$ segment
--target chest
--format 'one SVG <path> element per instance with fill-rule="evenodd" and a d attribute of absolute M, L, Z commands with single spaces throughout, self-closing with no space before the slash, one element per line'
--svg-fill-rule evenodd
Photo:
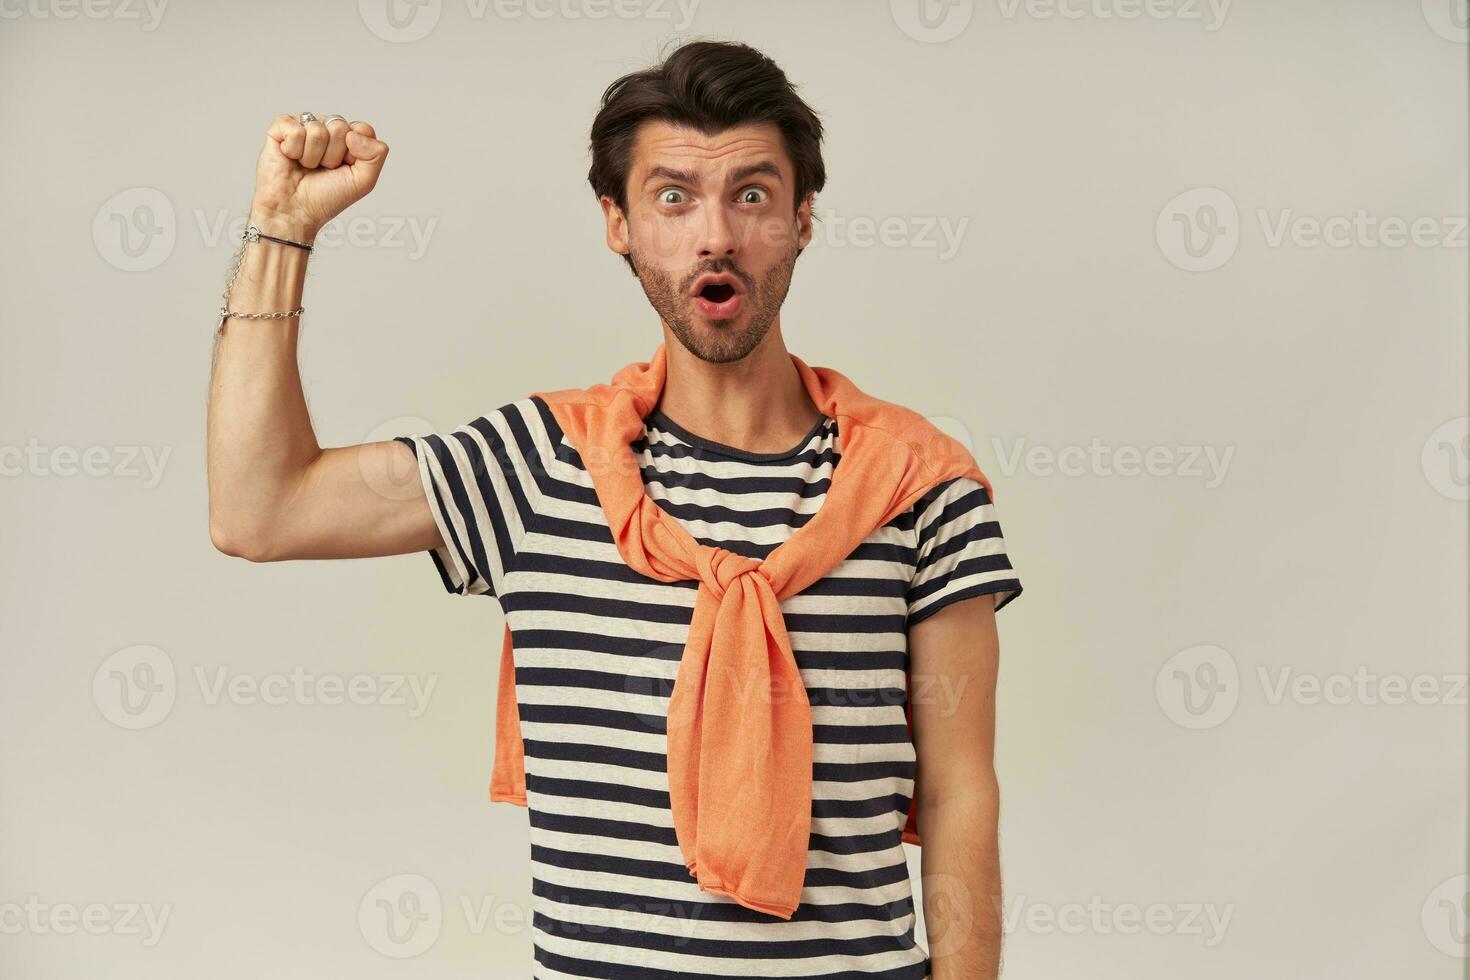
<path fill-rule="evenodd" d="M 696 581 L 662 582 L 630 569 L 617 550 L 605 515 L 589 492 L 542 498 L 535 523 L 521 540 L 514 567 L 507 573 L 501 603 L 514 638 L 517 700 L 527 740 L 528 771 L 567 780 L 566 787 L 599 780 L 600 753 L 610 753 L 635 773 L 619 772 L 644 790 L 661 793 L 668 707 L 698 594 Z M 903 710 L 908 691 L 907 598 L 918 552 L 911 513 L 873 530 L 848 556 L 800 593 L 781 599 L 782 616 L 812 712 L 814 763 L 839 799 L 846 783 L 874 781 L 876 801 L 908 784 L 914 759 Z M 648 496 L 700 541 L 761 560 L 803 526 L 822 505 L 838 458 L 819 442 L 781 465 L 697 456 L 679 447 L 645 447 L 638 455 Z M 562 474 L 590 492 L 592 480 L 583 472 Z"/>

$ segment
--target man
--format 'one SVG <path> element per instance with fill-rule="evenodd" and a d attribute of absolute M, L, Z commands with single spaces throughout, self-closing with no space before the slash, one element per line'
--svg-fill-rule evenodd
<path fill-rule="evenodd" d="M 296 316 L 240 320 L 225 316 L 218 339 L 209 417 L 210 526 L 216 548 L 255 561 L 376 556 L 428 551 L 447 591 L 498 597 L 514 640 L 512 729 L 496 735 L 523 741 L 524 792 L 497 795 L 529 807 L 536 960 L 544 977 L 927 976 L 948 980 L 998 976 L 1000 953 L 998 790 L 993 765 L 996 611 L 1020 593 L 986 485 L 967 475 L 938 480 L 810 586 L 780 598 L 780 614 L 810 710 L 810 834 L 795 912 L 772 914 L 697 880 L 675 833 L 669 703 L 705 583 L 642 574 L 629 564 L 625 527 L 613 528 L 587 434 L 567 431 L 563 404 L 538 394 L 511 401 L 450 432 L 323 450 L 315 441 L 295 367 Z M 810 240 L 813 197 L 824 185 L 820 123 L 774 62 L 742 44 L 695 42 L 608 87 L 592 130 L 590 181 L 604 213 L 607 245 L 630 265 L 661 321 L 658 397 L 630 444 L 647 498 L 712 554 L 763 561 L 819 513 L 841 473 L 845 435 L 813 398 L 812 375 L 785 348 L 779 316 L 797 257 Z M 250 223 L 269 236 L 303 243 L 376 184 L 388 150 L 368 123 L 281 116 L 272 123 L 260 159 Z M 300 305 L 307 250 L 267 239 L 250 243 L 227 301 L 231 312 L 290 312 Z M 912 894 L 901 836 L 912 797 L 918 818 L 929 951 L 915 944 Z M 741 822 L 756 856 L 773 830 L 756 808 L 706 817 Z M 411 494 L 384 492 L 410 461 L 421 477 Z"/>

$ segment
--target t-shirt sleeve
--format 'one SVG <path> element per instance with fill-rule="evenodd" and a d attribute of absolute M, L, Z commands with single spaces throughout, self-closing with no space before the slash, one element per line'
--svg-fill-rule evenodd
<path fill-rule="evenodd" d="M 524 519 L 529 510 L 518 463 L 526 443 L 518 433 L 516 406 L 503 407 L 447 432 L 393 437 L 413 449 L 425 495 L 441 536 L 441 543 L 429 551 L 446 591 L 460 595 L 504 595 L 504 578 L 513 567 L 517 543 L 524 532 Z"/>
<path fill-rule="evenodd" d="M 915 572 L 907 592 L 908 626 L 916 624 L 950 603 L 975 596 L 993 594 L 997 612 L 1023 591 L 1020 579 L 1010 561 L 993 501 L 984 486 L 970 477 L 958 477 L 938 485 L 916 503 L 917 558 Z"/>

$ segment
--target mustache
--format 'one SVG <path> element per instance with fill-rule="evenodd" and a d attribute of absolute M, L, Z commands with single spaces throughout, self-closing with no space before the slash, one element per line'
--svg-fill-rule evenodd
<path fill-rule="evenodd" d="M 701 276 L 708 275 L 730 274 L 739 279 L 748 291 L 753 291 L 755 283 L 752 278 L 729 261 L 725 261 L 698 269 L 694 272 L 683 282 L 682 287 L 683 292 L 687 293 Z"/>

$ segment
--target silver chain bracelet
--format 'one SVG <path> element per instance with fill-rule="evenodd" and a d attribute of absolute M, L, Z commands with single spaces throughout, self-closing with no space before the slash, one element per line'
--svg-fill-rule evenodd
<path fill-rule="evenodd" d="M 254 226 L 249 226 L 242 236 L 242 244 L 235 257 L 222 297 L 222 304 L 219 311 L 221 329 L 226 318 L 267 319 L 284 318 L 298 316 L 304 312 L 304 306 L 288 311 L 257 313 L 230 311 L 228 307 L 229 295 L 237 278 L 242 265 L 246 247 L 252 242 L 256 242 L 264 238 L 284 245 L 298 247 L 309 253 L 313 251 L 313 245 L 267 235 Z"/>

